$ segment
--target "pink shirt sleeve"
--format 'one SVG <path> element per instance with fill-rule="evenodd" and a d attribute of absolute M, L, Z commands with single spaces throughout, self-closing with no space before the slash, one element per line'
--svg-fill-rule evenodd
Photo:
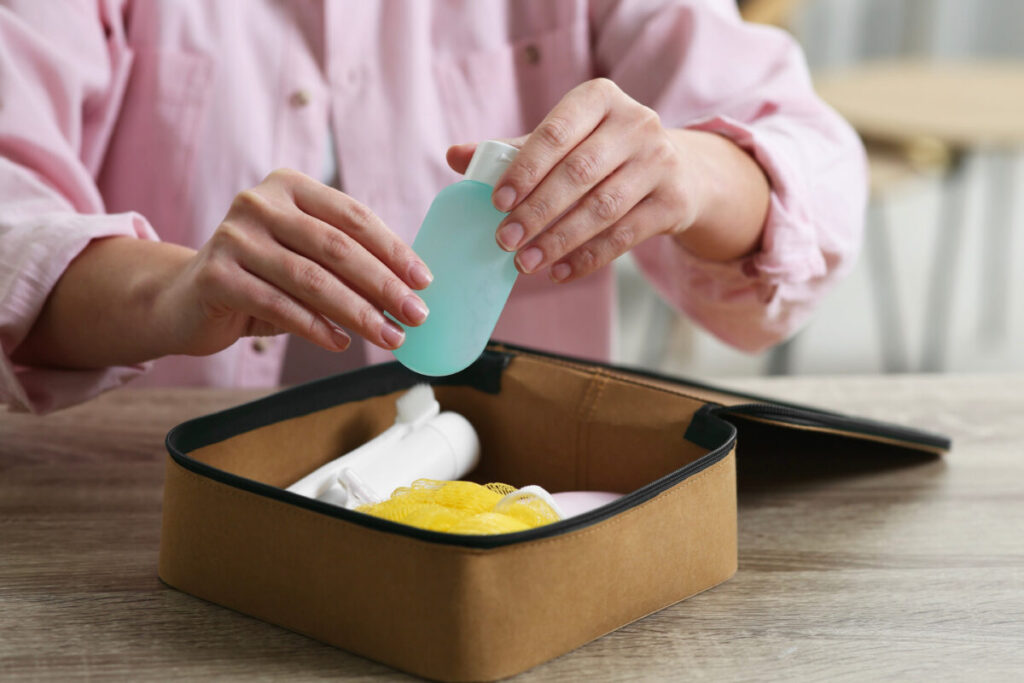
<path fill-rule="evenodd" d="M 597 37 L 595 49 L 599 69 L 633 97 L 657 110 L 666 126 L 710 131 L 727 137 L 753 156 L 768 176 L 772 191 L 760 252 L 729 264 L 702 261 L 665 236 L 649 240 L 632 251 L 636 261 L 663 297 L 726 343 L 748 351 L 759 351 L 789 336 L 806 321 L 825 292 L 852 267 L 860 246 L 867 187 L 866 163 L 861 143 L 849 125 L 815 95 L 801 51 L 789 34 L 776 29 L 742 23 L 732 0 L 683 0 L 655 3 L 632 0 L 594 2 L 592 16 Z"/>
<path fill-rule="evenodd" d="M 94 181 L 127 78 L 131 58 L 119 28 L 117 2 L 56 3 L 25 0 L 0 5 L 0 399 L 12 409 L 44 412 L 87 399 L 144 371 L 144 365 L 84 371 L 23 367 L 9 358 L 28 333 L 57 281 L 69 264 L 92 239 L 120 235 L 156 240 L 156 235 L 145 219 L 134 213 L 105 215 L 102 199 Z"/>

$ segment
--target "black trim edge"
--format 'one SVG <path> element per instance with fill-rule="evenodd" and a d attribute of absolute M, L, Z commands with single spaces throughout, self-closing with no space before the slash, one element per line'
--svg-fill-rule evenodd
<path fill-rule="evenodd" d="M 716 405 L 706 404 L 696 411 L 684 435 L 686 439 L 703 448 L 712 449 L 724 441 L 736 440 L 737 428 L 731 423 L 721 418 L 716 412 Z"/>
<path fill-rule="evenodd" d="M 461 535 L 425 530 L 342 508 L 220 470 L 193 459 L 168 444 L 168 450 L 175 463 L 194 473 L 234 488 L 282 502 L 371 529 L 399 535 L 437 544 L 476 549 L 492 549 L 552 537 L 579 530 L 610 518 L 623 511 L 649 501 L 673 486 L 723 460 L 732 450 L 735 444 L 735 427 L 722 421 L 732 429 L 733 436 L 729 441 L 698 459 L 612 502 L 583 514 L 540 527 L 513 533 L 486 535 Z"/>
<path fill-rule="evenodd" d="M 391 393 L 425 380 L 396 363 L 387 363 L 308 383 L 232 408 L 188 421 L 173 428 L 167 434 L 165 445 L 174 463 L 196 474 L 235 488 L 368 528 L 437 544 L 485 550 L 551 537 L 575 531 L 605 520 L 621 512 L 650 500 L 671 487 L 723 460 L 735 446 L 737 429 L 705 406 L 694 414 L 685 437 L 710 451 L 702 457 L 604 506 L 559 522 L 515 533 L 473 536 L 430 531 L 392 522 L 335 506 L 218 469 L 189 457 L 188 452 L 226 439 L 253 429 L 343 403 Z M 500 392 L 500 376 L 514 355 L 489 349 L 470 369 L 446 378 L 430 378 L 433 384 L 472 386 L 492 394 Z"/>
<path fill-rule="evenodd" d="M 898 442 L 908 448 L 919 450 L 923 449 L 948 451 L 952 445 L 951 438 L 903 426 L 868 419 L 774 404 L 754 403 L 728 407 L 719 407 L 714 410 L 715 414 L 727 420 L 730 416 L 758 418 L 782 425 L 838 430 L 851 438 L 863 437 L 884 439 Z"/>
<path fill-rule="evenodd" d="M 467 369 L 449 377 L 425 377 L 413 372 L 394 362 L 371 366 L 299 385 L 250 402 L 188 421 L 172 430 L 168 435 L 175 434 L 180 451 L 189 451 L 221 441 L 246 431 L 309 414 L 332 406 L 403 390 L 422 382 L 438 386 L 447 385 L 467 386 L 491 394 L 500 394 L 502 373 L 511 360 L 512 355 L 495 351 L 485 351 L 481 358 Z"/>

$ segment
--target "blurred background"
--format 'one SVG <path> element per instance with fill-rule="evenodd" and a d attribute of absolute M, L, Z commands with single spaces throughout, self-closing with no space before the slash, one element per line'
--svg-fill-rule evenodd
<path fill-rule="evenodd" d="M 1024 270 L 1016 266 L 1024 260 L 1024 137 L 1024 0 L 745 0 L 738 3 L 746 19 L 775 25 L 792 33 L 803 46 L 819 93 L 853 124 L 867 144 L 872 175 L 871 196 L 863 250 L 855 271 L 828 295 L 809 324 L 788 343 L 753 357 L 729 348 L 673 312 L 658 299 L 629 258 L 619 259 L 619 330 L 615 360 L 694 377 L 901 372 L 995 372 L 1024 371 Z"/>

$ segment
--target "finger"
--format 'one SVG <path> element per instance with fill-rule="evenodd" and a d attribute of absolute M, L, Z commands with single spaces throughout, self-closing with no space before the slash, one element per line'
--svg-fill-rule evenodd
<path fill-rule="evenodd" d="M 614 224 L 624 216 L 653 189 L 655 183 L 644 174 L 642 163 L 628 162 L 595 187 L 572 209 L 523 248 L 516 257 L 516 266 L 522 273 L 533 273 L 562 258 Z"/>
<path fill-rule="evenodd" d="M 528 196 L 536 186 L 566 154 L 590 134 L 601 122 L 609 110 L 612 94 L 619 89 L 608 79 L 596 79 L 579 85 L 564 96 L 527 139 L 519 153 L 497 184 L 491 200 L 499 211 L 510 211 Z"/>
<path fill-rule="evenodd" d="M 407 244 L 387 227 L 381 219 L 369 208 L 344 193 L 303 176 L 293 187 L 295 204 L 304 212 L 346 233 L 362 245 L 379 260 L 414 289 L 421 289 L 427 286 L 433 277 L 426 265 Z"/>
<path fill-rule="evenodd" d="M 317 263 L 303 256 L 280 248 L 276 249 L 266 246 L 255 246 L 246 252 L 242 258 L 242 266 L 251 273 L 271 284 L 306 307 L 355 332 L 372 343 L 388 350 L 396 348 L 404 341 L 404 331 L 392 321 L 386 318 L 380 310 Z"/>
<path fill-rule="evenodd" d="M 446 153 L 446 160 L 450 167 L 456 172 L 460 174 L 464 174 L 477 147 L 477 143 L 464 143 L 451 146 Z"/>
<path fill-rule="evenodd" d="M 581 278 L 605 266 L 643 241 L 664 231 L 671 222 L 671 212 L 661 203 L 648 196 L 611 226 L 554 264 L 551 269 L 550 276 L 553 281 L 562 283 Z"/>
<path fill-rule="evenodd" d="M 351 337 L 345 332 L 279 289 L 243 269 L 239 269 L 238 275 L 233 277 L 229 286 L 224 289 L 225 304 L 232 309 L 249 316 L 259 322 L 257 326 L 286 331 L 304 338 L 328 350 L 343 351 L 350 345 Z"/>
<path fill-rule="evenodd" d="M 518 249 L 543 231 L 576 203 L 597 184 L 614 172 L 629 157 L 631 150 L 629 139 L 620 126 L 610 124 L 606 120 L 591 135 L 563 158 L 521 204 L 517 206 L 502 222 L 497 230 L 496 238 L 501 248 L 511 251 Z"/>
<path fill-rule="evenodd" d="M 413 292 L 411 288 L 364 247 L 346 233 L 302 212 L 295 211 L 293 216 L 275 222 L 274 235 L 280 243 L 289 249 L 326 268 L 333 275 L 354 289 L 376 307 L 389 312 L 398 320 L 407 325 L 416 326 L 422 323 L 428 315 L 427 307 L 421 298 Z"/>

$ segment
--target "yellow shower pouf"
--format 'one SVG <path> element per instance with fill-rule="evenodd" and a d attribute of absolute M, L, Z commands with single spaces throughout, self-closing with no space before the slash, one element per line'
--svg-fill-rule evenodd
<path fill-rule="evenodd" d="M 421 479 L 409 486 L 396 489 L 389 500 L 357 507 L 357 511 L 407 525 L 434 531 L 474 535 L 510 533 L 548 524 L 560 518 L 547 502 L 534 495 L 525 495 L 506 500 L 502 505 L 498 505 L 505 496 L 517 491 L 516 487 L 500 483 L 478 484 L 466 481 L 441 481 Z"/>

